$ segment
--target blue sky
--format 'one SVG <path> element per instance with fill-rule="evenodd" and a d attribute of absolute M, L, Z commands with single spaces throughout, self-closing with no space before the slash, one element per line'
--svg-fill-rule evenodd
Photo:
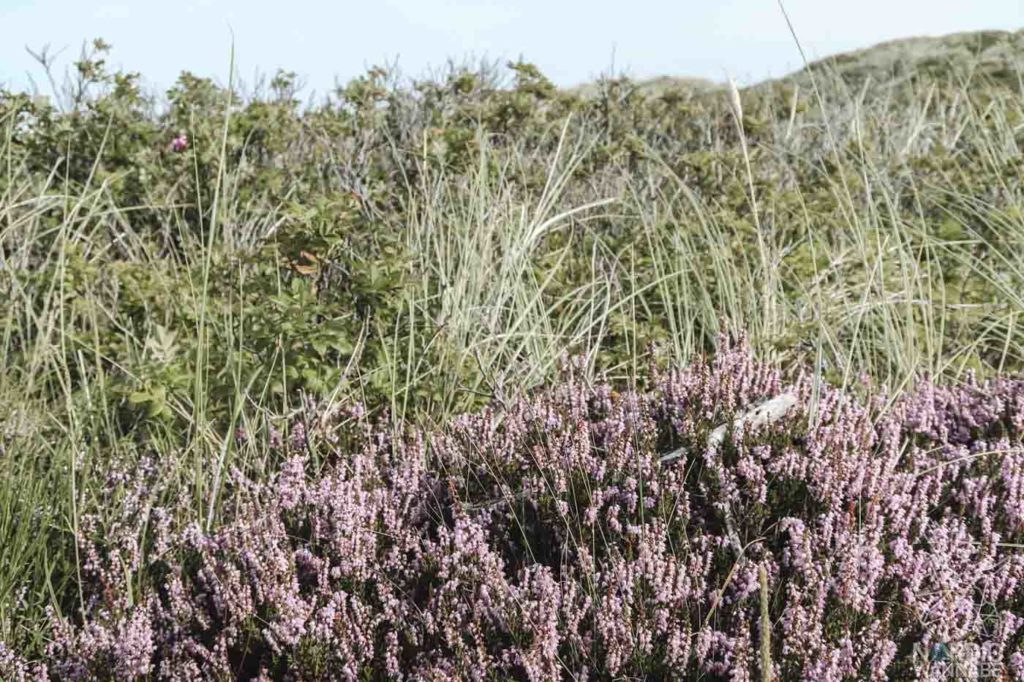
<path fill-rule="evenodd" d="M 233 33 L 238 71 L 244 80 L 280 67 L 297 72 L 309 87 L 322 92 L 375 64 L 396 62 L 406 75 L 420 75 L 449 59 L 525 57 L 562 86 L 589 80 L 612 67 L 635 77 L 669 74 L 723 79 L 727 74 L 745 83 L 783 74 L 800 66 L 799 56 L 775 0 L 620 0 L 614 3 L 601 0 L 377 0 L 349 1 L 181 0 L 173 4 L 164 0 L 0 0 L 0 83 L 23 87 L 30 72 L 41 82 L 41 73 L 24 49 L 50 45 L 52 52 L 64 48 L 60 64 L 70 64 L 85 40 L 100 36 L 114 45 L 110 62 L 142 73 L 150 87 L 166 89 L 183 69 L 225 80 Z M 886 39 L 988 28 L 1024 28 L 1024 0 L 788 0 L 784 2 L 804 46 L 812 58 L 864 46 Z"/>

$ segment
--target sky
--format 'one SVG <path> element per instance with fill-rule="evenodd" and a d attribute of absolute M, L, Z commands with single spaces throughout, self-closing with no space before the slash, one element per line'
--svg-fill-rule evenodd
<path fill-rule="evenodd" d="M 183 69 L 226 83 L 232 43 L 238 75 L 246 82 L 281 68 L 298 73 L 307 90 L 322 93 L 377 64 L 396 64 L 407 76 L 421 76 L 449 60 L 517 59 L 533 62 L 558 85 L 572 86 L 613 70 L 639 79 L 658 75 L 691 76 L 748 83 L 788 73 L 802 64 L 777 0 L 503 0 L 179 0 L 0 0 L 0 85 L 27 88 L 30 76 L 43 85 L 44 74 L 27 52 L 48 45 L 52 54 L 59 52 L 58 69 L 71 64 L 86 41 L 101 37 L 113 46 L 108 62 L 142 74 L 147 87 L 165 91 Z M 895 38 L 971 30 L 1024 28 L 1024 0 L 783 0 L 808 58 L 817 58 Z"/>

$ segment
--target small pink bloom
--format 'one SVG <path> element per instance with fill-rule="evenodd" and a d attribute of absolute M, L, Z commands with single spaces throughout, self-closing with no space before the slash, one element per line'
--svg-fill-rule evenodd
<path fill-rule="evenodd" d="M 171 141 L 170 147 L 173 152 L 184 152 L 188 147 L 188 137 L 184 134 L 180 134 Z"/>

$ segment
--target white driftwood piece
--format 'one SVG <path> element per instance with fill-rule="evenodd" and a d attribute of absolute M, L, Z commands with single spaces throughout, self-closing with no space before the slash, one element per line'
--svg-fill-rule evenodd
<path fill-rule="evenodd" d="M 785 417 L 798 402 L 796 394 L 790 390 L 757 405 L 751 410 L 741 415 L 730 423 L 734 430 L 744 425 L 756 427 L 773 423 Z M 744 549 L 736 532 L 731 508 L 726 502 L 723 512 L 727 538 L 731 546 L 738 556 L 743 554 Z M 730 425 L 726 423 L 718 426 L 710 434 L 707 441 L 708 450 L 717 448 L 723 441 Z M 683 447 L 661 457 L 659 461 L 663 464 L 670 463 L 687 453 Z"/>
<path fill-rule="evenodd" d="M 759 426 L 775 422 L 784 417 L 798 402 L 796 394 L 792 392 L 785 392 L 777 396 L 761 403 L 731 422 L 734 429 L 742 425 Z M 510 504 L 522 498 L 522 492 L 505 499 L 491 500 L 482 504 L 466 505 L 467 509 L 492 509 L 505 504 Z M 729 424 L 717 426 L 707 438 L 708 447 L 717 447 L 724 440 Z M 731 509 L 725 509 L 726 526 L 730 541 L 737 551 L 741 550 L 738 538 L 733 529 Z M 684 455 L 687 450 L 680 448 L 659 458 L 660 464 L 668 464 Z"/>
<path fill-rule="evenodd" d="M 773 423 L 787 415 L 798 402 L 796 394 L 790 390 L 759 404 L 749 411 L 741 415 L 731 422 L 733 429 L 743 426 L 757 427 Z M 727 423 L 718 426 L 712 431 L 707 440 L 708 448 L 716 447 L 722 443 L 731 424 Z M 660 457 L 660 462 L 664 464 L 675 460 L 684 455 L 686 451 L 683 447 Z"/>

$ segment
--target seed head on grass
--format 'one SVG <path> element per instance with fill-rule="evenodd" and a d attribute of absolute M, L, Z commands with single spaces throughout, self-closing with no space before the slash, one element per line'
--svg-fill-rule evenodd
<path fill-rule="evenodd" d="M 743 112 L 742 103 L 738 87 L 734 80 L 730 77 L 728 81 L 729 101 L 731 110 L 738 123 L 741 124 L 743 117 Z"/>

